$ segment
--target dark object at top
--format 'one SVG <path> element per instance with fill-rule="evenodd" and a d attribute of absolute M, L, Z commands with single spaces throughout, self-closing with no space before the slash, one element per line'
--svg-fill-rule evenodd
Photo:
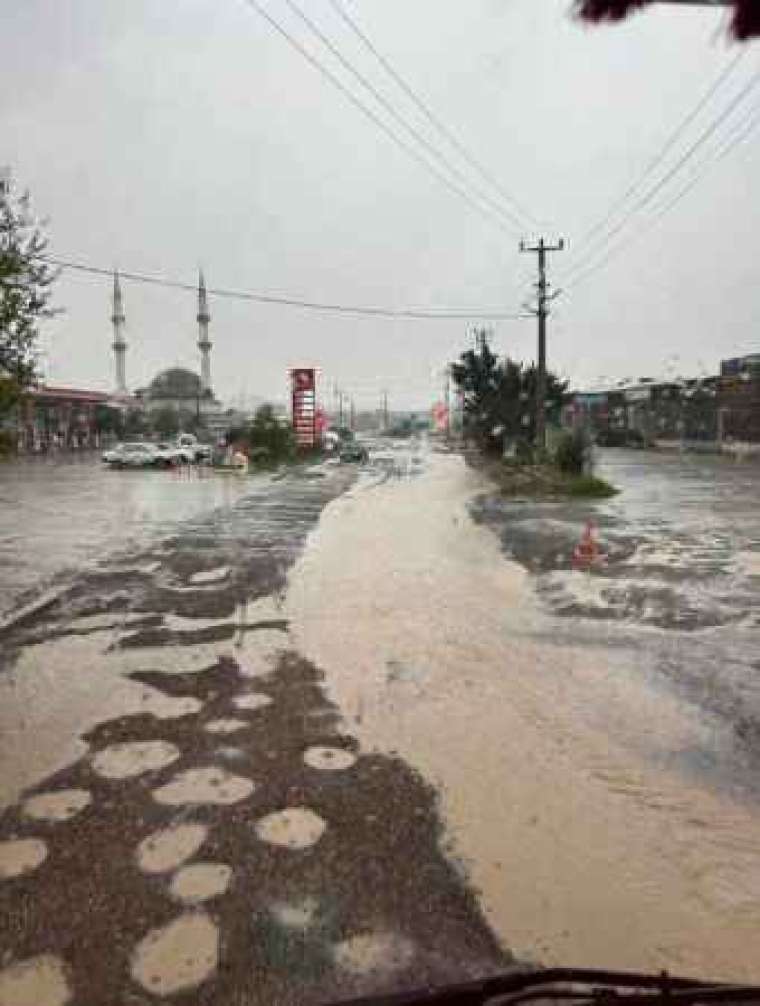
<path fill-rule="evenodd" d="M 514 1006 L 519 1003 L 561 1001 L 578 1006 L 685 1006 L 714 1003 L 760 1002 L 760 986 L 737 986 L 659 975 L 555 968 L 513 972 L 460 985 L 344 1001 L 339 1006 Z"/>
<path fill-rule="evenodd" d="M 736 39 L 743 40 L 760 36 L 760 0 L 665 0 L 668 2 L 700 4 L 706 6 L 731 6 L 733 10 L 731 25 L 731 32 Z M 594 21 L 609 21 L 622 20 L 637 9 L 648 5 L 657 0 L 576 0 L 576 6 L 580 17 L 585 20 Z"/>

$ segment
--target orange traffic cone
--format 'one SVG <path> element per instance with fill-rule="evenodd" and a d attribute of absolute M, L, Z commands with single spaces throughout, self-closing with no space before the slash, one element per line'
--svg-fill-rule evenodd
<path fill-rule="evenodd" d="M 573 566 L 577 568 L 586 568 L 588 569 L 602 558 L 599 547 L 594 535 L 595 529 L 593 521 L 589 520 L 586 524 L 580 540 L 573 552 Z"/>

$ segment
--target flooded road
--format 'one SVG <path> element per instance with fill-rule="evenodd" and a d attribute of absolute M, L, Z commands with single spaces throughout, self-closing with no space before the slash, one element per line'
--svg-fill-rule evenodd
<path fill-rule="evenodd" d="M 340 710 L 325 694 L 323 671 L 296 651 L 284 605 L 288 573 L 328 502 L 353 488 L 357 470 L 351 465 L 321 464 L 300 466 L 271 477 L 235 480 L 243 490 L 225 506 L 218 505 L 220 489 L 164 482 L 159 473 L 137 473 L 133 484 L 188 492 L 186 508 L 158 504 L 147 527 L 118 529 L 78 566 L 55 573 L 55 594 L 0 628 L 0 948 L 0 1006 L 173 1001 L 186 1004 L 320 1004 L 369 993 L 458 980 L 504 970 L 513 960 L 491 931 L 466 880 L 440 847 L 441 825 L 434 789 L 397 756 L 363 749 Z M 380 485 L 395 476 L 393 458 L 365 474 L 368 485 Z"/>
<path fill-rule="evenodd" d="M 127 551 L 168 530 L 178 522 L 234 502 L 250 490 L 249 483 L 235 476 L 211 477 L 201 468 L 182 473 L 147 470 L 117 471 L 107 468 L 96 455 L 73 456 L 69 454 L 48 458 L 23 458 L 0 465 L 0 622 L 24 595 L 33 595 L 44 584 L 122 548 Z"/>
<path fill-rule="evenodd" d="M 43 576 L 11 540 L 4 548 L 35 592 L 52 576 L 55 595 L 0 630 L 0 943 L 0 1003 L 125 1002 L 318 1004 L 355 995 L 487 975 L 521 961 L 678 972 L 707 977 L 760 980 L 754 948 L 760 938 L 760 801 L 756 789 L 757 648 L 755 471 L 712 460 L 619 453 L 604 457 L 604 471 L 624 492 L 598 504 L 504 500 L 462 457 L 413 440 L 376 445 L 367 467 L 324 463 L 258 479 L 175 481 L 161 473 L 107 473 L 71 464 L 57 508 L 47 501 L 31 514 L 31 529 L 57 522 Z M 589 516 L 609 560 L 590 574 L 572 571 L 569 554 Z M 83 526 L 81 500 L 100 491 L 108 514 L 70 541 L 64 529 Z M 131 501 L 116 522 L 120 496 Z"/>
<path fill-rule="evenodd" d="M 727 486 L 723 502 L 736 495 L 738 529 L 718 559 L 705 559 L 719 530 L 710 517 L 709 475 L 701 484 L 703 517 L 679 524 L 679 463 L 651 459 L 654 483 L 633 493 L 629 515 L 625 495 L 602 505 L 504 501 L 460 457 L 427 453 L 420 478 L 353 492 L 330 505 L 290 580 L 286 606 L 299 649 L 325 669 L 332 694 L 350 714 L 363 743 L 399 753 L 437 786 L 452 853 L 462 859 L 494 928 L 519 957 L 563 964 L 680 971 L 697 975 L 760 979 L 754 947 L 760 937 L 760 808 L 753 792 L 754 756 L 730 715 L 751 716 L 757 692 L 750 665 L 757 648 L 752 574 L 746 563 L 754 541 L 752 526 L 739 515 L 751 497 L 753 472 L 728 470 L 726 479 L 748 480 L 745 500 Z M 594 515 L 613 560 L 600 575 L 570 571 L 570 555 L 587 517 Z M 604 587 L 623 592 L 643 579 L 652 598 L 666 598 L 660 610 L 646 602 L 600 618 L 592 602 Z M 731 619 L 706 618 L 706 628 L 684 615 L 694 589 L 713 612 L 729 581 L 733 594 Z M 673 561 L 663 573 L 663 556 L 678 535 L 696 564 L 693 578 Z M 634 455 L 637 473 L 623 455 L 605 462 L 634 484 L 646 479 L 648 458 Z M 650 559 L 657 564 L 657 577 L 640 572 Z M 725 507 L 723 541 L 733 520 Z M 656 506 L 659 495 L 669 498 L 671 509 Z M 564 578 L 561 598 L 551 579 Z M 683 603 L 662 585 L 682 591 Z"/>

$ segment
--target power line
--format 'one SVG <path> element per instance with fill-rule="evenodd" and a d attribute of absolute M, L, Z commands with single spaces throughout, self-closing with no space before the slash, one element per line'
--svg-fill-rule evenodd
<path fill-rule="evenodd" d="M 645 208 L 671 179 L 691 160 L 694 155 L 711 137 L 733 111 L 754 89 L 760 82 L 760 69 L 750 79 L 732 99 L 717 118 L 708 125 L 669 171 L 636 202 L 617 225 L 607 233 L 599 249 L 586 254 L 566 278 L 565 282 L 571 281 L 579 270 L 582 273 L 586 264 L 591 261 L 598 252 L 616 236 L 641 209 Z"/>
<path fill-rule="evenodd" d="M 326 79 L 401 149 L 409 156 L 420 163 L 445 186 L 466 202 L 490 223 L 503 231 L 504 225 L 465 191 L 439 171 L 426 157 L 400 137 L 369 107 L 360 99 L 331 71 L 292 35 L 256 0 L 243 0 L 263 18 Z"/>
<path fill-rule="evenodd" d="M 332 7 L 377 60 L 387 73 L 420 110 L 425 117 L 477 173 L 500 194 L 503 199 L 514 207 L 514 212 L 538 224 L 537 218 L 531 213 L 523 208 L 520 204 L 484 166 L 471 154 L 453 131 L 447 127 L 389 61 L 377 48 L 360 26 L 351 16 L 339 0 L 328 0 Z"/>
<path fill-rule="evenodd" d="M 744 48 L 723 69 L 691 111 L 685 116 L 660 149 L 647 164 L 641 174 L 612 205 L 604 217 L 594 225 L 581 237 L 579 244 L 582 245 L 597 233 L 603 229 L 606 225 L 663 161 L 694 120 L 731 75 L 747 52 Z"/>
<path fill-rule="evenodd" d="M 305 12 L 294 0 L 284 0 L 287 5 L 307 26 L 340 63 L 374 98 L 398 124 L 448 170 L 465 187 L 471 186 L 478 197 L 499 215 L 505 217 L 518 228 L 522 228 L 522 223 L 512 210 L 502 206 L 481 189 L 474 188 L 470 179 L 415 127 L 409 124 L 388 99 L 373 85 L 371 81 L 344 56 L 338 47 L 330 38 Z"/>
<path fill-rule="evenodd" d="M 760 124 L 760 109 L 756 109 L 751 116 L 744 120 L 744 127 L 732 133 L 727 142 L 714 151 L 712 158 L 703 163 L 702 170 L 696 173 L 682 189 L 669 201 L 660 205 L 643 229 L 624 239 L 610 249 L 599 262 L 582 272 L 573 282 L 573 289 L 604 267 L 622 250 L 635 239 L 645 236 L 657 222 L 686 197 L 710 169 L 722 161 L 732 150 L 749 137 Z"/>
<path fill-rule="evenodd" d="M 423 320 L 463 320 L 478 319 L 499 321 L 518 320 L 531 316 L 523 314 L 500 312 L 496 310 L 484 310 L 460 308 L 435 311 L 414 308 L 406 309 L 396 309 L 373 306 L 323 302 L 231 289 L 207 287 L 208 294 L 223 299 L 236 300 L 329 313 L 398 319 Z M 196 284 L 154 275 L 120 270 L 119 275 L 120 279 L 142 284 L 197 293 Z M 49 255 L 37 257 L 62 269 L 111 278 L 113 274 L 112 269 Z"/>

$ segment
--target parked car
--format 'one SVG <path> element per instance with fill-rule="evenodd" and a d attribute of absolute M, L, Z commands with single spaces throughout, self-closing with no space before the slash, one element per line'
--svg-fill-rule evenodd
<path fill-rule="evenodd" d="M 150 467 L 156 463 L 156 452 L 154 446 L 143 442 L 128 442 L 119 444 L 114 448 L 103 453 L 102 460 L 112 467 Z"/>
<path fill-rule="evenodd" d="M 196 459 L 194 450 L 188 447 L 180 446 L 175 443 L 167 442 L 159 442 L 155 448 L 155 452 L 154 463 L 160 467 L 170 467 L 181 464 L 188 464 L 193 463 Z"/>
<path fill-rule="evenodd" d="M 339 456 L 341 462 L 348 463 L 365 463 L 369 460 L 369 455 L 365 446 L 355 441 L 344 445 Z"/>
<path fill-rule="evenodd" d="M 212 458 L 212 450 L 211 446 L 201 442 L 192 434 L 179 434 L 177 441 L 177 447 L 189 453 L 191 461 L 198 462 L 211 462 Z"/>

